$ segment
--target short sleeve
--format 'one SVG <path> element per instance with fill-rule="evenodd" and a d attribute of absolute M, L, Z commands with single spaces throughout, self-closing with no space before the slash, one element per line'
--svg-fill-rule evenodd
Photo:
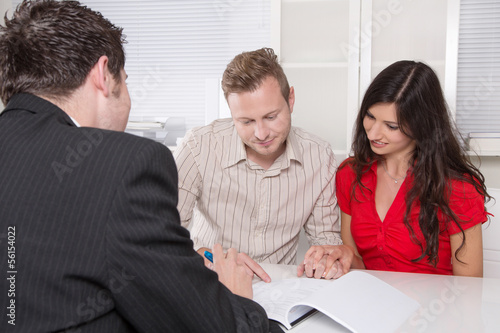
<path fill-rule="evenodd" d="M 452 192 L 450 196 L 450 207 L 451 209 L 457 217 L 463 230 L 467 229 L 478 224 L 483 223 L 487 220 L 487 214 L 484 203 L 484 197 L 480 195 L 472 184 L 460 181 L 452 181 Z M 452 223 L 449 227 L 450 228 L 449 233 L 454 234 L 460 232 L 460 228 L 456 224 Z"/>
<path fill-rule="evenodd" d="M 341 211 L 349 215 L 352 215 L 351 210 L 351 190 L 355 175 L 349 163 L 348 164 L 349 159 L 346 159 L 340 166 L 337 172 L 336 177 L 336 182 L 337 200 Z"/>

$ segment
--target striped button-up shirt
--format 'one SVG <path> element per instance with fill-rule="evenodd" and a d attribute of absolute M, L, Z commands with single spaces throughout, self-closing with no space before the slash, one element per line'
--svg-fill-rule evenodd
<path fill-rule="evenodd" d="M 190 228 L 195 249 L 202 247 L 211 248 L 214 243 L 221 243 L 225 249 L 232 247 L 247 254 L 258 262 L 267 263 L 294 264 L 297 251 L 300 230 L 304 226 L 310 245 L 341 244 L 339 215 L 335 191 L 336 160 L 328 143 L 298 128 L 292 127 L 286 142 L 286 150 L 267 171 L 247 158 L 245 146 L 236 131 L 232 119 L 220 119 L 206 126 L 190 130 L 174 153 L 179 173 L 179 202 L 178 207 L 183 225 Z"/>

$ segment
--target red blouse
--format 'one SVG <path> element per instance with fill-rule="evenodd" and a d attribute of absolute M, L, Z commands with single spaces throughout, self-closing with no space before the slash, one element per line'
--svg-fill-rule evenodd
<path fill-rule="evenodd" d="M 438 212 L 438 216 L 441 226 L 441 231 L 439 238 L 438 262 L 435 268 L 427 262 L 427 257 L 417 262 L 410 261 L 419 257 L 422 253 L 420 247 L 411 240 L 410 234 L 403 221 L 406 209 L 405 197 L 412 179 L 408 178 L 403 182 L 383 222 L 376 211 L 375 198 L 375 192 L 377 181 L 377 162 L 363 175 L 361 181 L 369 190 L 357 186 L 355 195 L 356 199 L 351 198 L 351 190 L 355 180 L 355 173 L 348 164 L 339 170 L 336 176 L 337 196 L 340 209 L 345 213 L 351 216 L 351 233 L 360 254 L 367 269 L 452 275 L 452 257 L 450 241 L 450 235 L 461 231 L 454 223 L 449 223 L 447 230 L 442 214 Z M 487 214 L 484 208 L 484 199 L 470 183 L 453 180 L 449 204 L 451 209 L 461 221 L 461 225 L 464 230 L 487 220 Z M 419 205 L 417 204 L 412 208 L 409 221 L 417 237 L 425 248 L 425 241 L 418 225 Z"/>

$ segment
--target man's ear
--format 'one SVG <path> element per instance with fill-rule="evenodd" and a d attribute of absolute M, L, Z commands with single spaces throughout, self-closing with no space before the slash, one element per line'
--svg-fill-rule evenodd
<path fill-rule="evenodd" d="M 290 86 L 290 91 L 288 100 L 289 110 L 290 108 L 290 113 L 294 112 L 293 111 L 294 104 L 295 100 L 295 93 L 293 85 L 291 88 Z"/>
<path fill-rule="evenodd" d="M 110 93 L 110 88 L 112 76 L 108 68 L 108 62 L 109 60 L 107 56 L 101 56 L 97 62 L 92 68 L 90 73 L 92 82 L 94 86 L 97 90 L 101 91 L 105 97 L 108 97 Z"/>

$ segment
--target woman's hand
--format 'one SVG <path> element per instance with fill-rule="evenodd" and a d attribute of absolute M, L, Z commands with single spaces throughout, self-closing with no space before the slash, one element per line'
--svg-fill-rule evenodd
<path fill-rule="evenodd" d="M 307 277 L 330 279 L 335 279 L 343 275 L 349 271 L 355 254 L 352 248 L 344 245 L 322 245 L 318 246 L 312 246 L 306 253 L 303 261 L 297 268 L 297 274 L 300 278 L 305 273 Z"/>

